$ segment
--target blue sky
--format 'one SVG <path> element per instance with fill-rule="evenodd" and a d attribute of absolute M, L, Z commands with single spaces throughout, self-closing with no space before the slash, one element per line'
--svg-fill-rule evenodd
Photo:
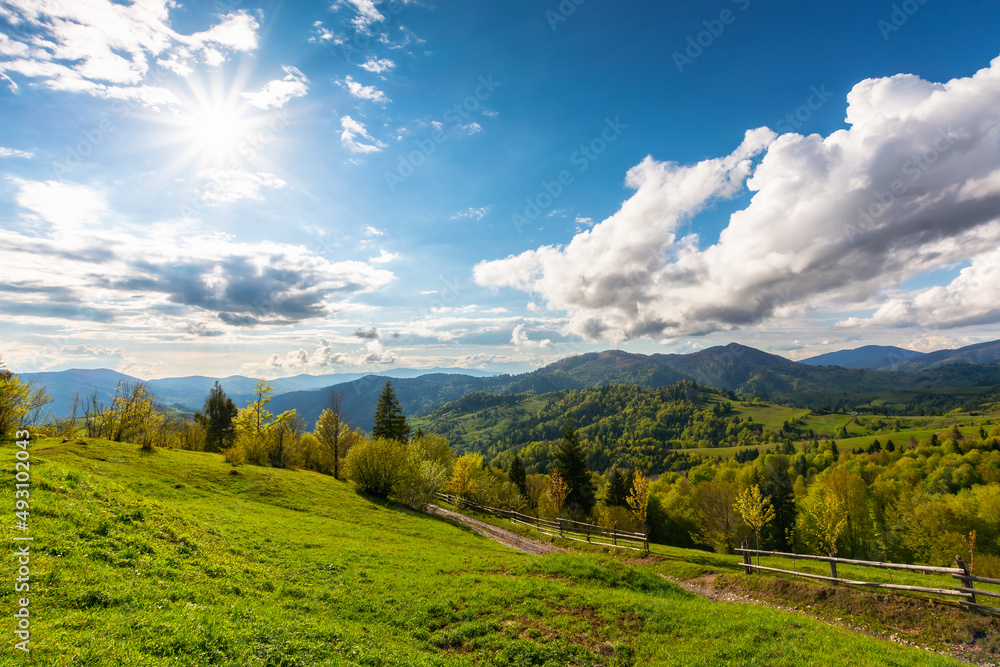
<path fill-rule="evenodd" d="M 520 372 L 568 355 L 613 347 L 639 352 L 683 352 L 736 341 L 795 358 L 874 342 L 928 350 L 1000 338 L 1000 59 L 1000 7 L 992 2 L 850 2 L 819 4 L 725 0 L 695 3 L 360 0 L 292 3 L 0 0 L 0 310 L 0 352 L 15 371 L 107 366 L 145 378 L 194 374 L 275 376 L 446 366 Z"/>

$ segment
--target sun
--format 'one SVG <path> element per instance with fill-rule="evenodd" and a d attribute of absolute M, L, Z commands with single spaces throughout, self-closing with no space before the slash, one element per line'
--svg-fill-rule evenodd
<path fill-rule="evenodd" d="M 187 151 L 193 155 L 201 168 L 225 168 L 242 159 L 241 150 L 249 141 L 255 129 L 255 119 L 251 116 L 247 105 L 241 101 L 227 100 L 204 100 L 205 104 L 195 104 L 182 111 L 178 121 L 178 129 L 183 143 L 187 145 Z"/>
<path fill-rule="evenodd" d="M 206 81 L 190 76 L 186 81 L 190 90 L 176 95 L 180 101 L 168 118 L 161 119 L 166 125 L 158 143 L 174 154 L 168 166 L 171 173 L 200 172 L 207 170 L 231 170 L 243 168 L 255 157 L 254 139 L 266 123 L 266 114 L 249 103 L 241 92 L 244 87 L 241 76 L 227 85 L 219 76 Z"/>
<path fill-rule="evenodd" d="M 224 161 L 237 156 L 241 142 L 246 141 L 251 128 L 249 123 L 240 110 L 220 106 L 195 110 L 186 122 L 190 140 L 211 161 Z"/>

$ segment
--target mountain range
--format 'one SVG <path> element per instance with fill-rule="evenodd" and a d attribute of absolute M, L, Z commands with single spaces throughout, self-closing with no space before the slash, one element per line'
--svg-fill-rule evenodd
<path fill-rule="evenodd" d="M 398 369 L 377 375 L 345 374 L 321 376 L 302 375 L 268 381 L 276 389 L 268 408 L 275 413 L 294 408 L 311 425 L 318 417 L 332 391 L 344 393 L 344 411 L 354 416 L 353 425 L 369 431 L 379 394 L 387 381 L 391 381 L 405 415 L 422 416 L 442 405 L 476 391 L 504 394 L 526 393 L 539 394 L 613 384 L 632 384 L 648 388 L 665 386 L 684 380 L 744 395 L 804 405 L 842 407 L 867 397 L 894 391 L 899 401 L 898 392 L 925 392 L 933 389 L 965 387 L 994 387 L 1000 384 L 1000 340 L 956 349 L 923 354 L 899 348 L 872 346 L 822 355 L 799 362 L 735 343 L 686 354 L 638 354 L 614 350 L 568 357 L 531 372 L 517 375 L 495 375 L 467 369 Z M 43 384 L 54 399 L 53 411 L 60 415 L 68 412 L 76 392 L 84 398 L 96 392 L 106 402 L 113 394 L 118 380 L 140 381 L 115 371 L 100 369 L 21 374 L 22 378 Z M 146 382 L 164 404 L 191 412 L 199 409 L 216 379 L 202 376 L 150 380 Z M 251 397 L 256 379 L 240 376 L 218 379 L 223 388 L 239 407 Z"/>

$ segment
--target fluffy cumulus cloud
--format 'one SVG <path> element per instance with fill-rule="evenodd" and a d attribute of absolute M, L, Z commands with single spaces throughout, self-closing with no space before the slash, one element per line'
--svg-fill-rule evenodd
<path fill-rule="evenodd" d="M 552 347 L 552 343 L 550 339 L 537 340 L 530 340 L 525 330 L 525 324 L 518 324 L 513 330 L 510 343 L 518 348 L 547 348 Z"/>
<path fill-rule="evenodd" d="M 304 348 L 295 349 L 283 355 L 272 354 L 261 367 L 253 366 L 245 366 L 243 372 L 256 373 L 263 372 L 268 374 L 276 372 L 288 374 L 306 372 L 353 371 L 394 364 L 397 358 L 396 353 L 384 347 L 380 340 L 373 338 L 359 347 L 351 348 L 345 344 L 321 338 L 318 345 L 311 350 Z"/>
<path fill-rule="evenodd" d="M 270 81 L 258 93 L 243 93 L 242 97 L 252 105 L 261 109 L 281 108 L 293 98 L 305 96 L 308 91 L 309 80 L 297 68 L 286 66 L 283 68 L 287 75 L 283 78 Z"/>
<path fill-rule="evenodd" d="M 950 284 L 927 288 L 889 299 L 869 318 L 850 318 L 838 324 L 845 327 L 878 325 L 893 327 L 954 328 L 973 325 L 994 324 L 1000 321 L 1000 249 L 978 256 Z"/>
<path fill-rule="evenodd" d="M 171 27 L 169 13 L 174 4 L 171 0 L 147 0 L 127 4 L 104 0 L 85 2 L 65 2 L 58 0 L 3 0 L 0 4 L 0 17 L 19 29 L 19 36 L 4 35 L 0 43 L 0 74 L 15 91 L 19 78 L 55 90 L 84 93 L 104 98 L 133 100 L 152 107 L 179 103 L 168 89 L 148 81 L 151 60 L 183 77 L 192 71 L 190 64 L 200 62 L 212 66 L 220 66 L 232 52 L 248 52 L 256 48 L 259 24 L 251 15 L 242 10 L 220 16 L 207 30 L 190 34 L 179 33 Z"/>
<path fill-rule="evenodd" d="M 309 320 L 324 320 L 350 304 L 351 296 L 384 288 L 395 278 L 391 272 L 360 261 L 331 261 L 300 245 L 273 242 L 241 243 L 224 236 L 201 233 L 196 229 L 177 230 L 183 223 L 154 226 L 142 231 L 108 220 L 115 217 L 100 194 L 86 186 L 14 180 L 18 189 L 18 219 L 0 230 L 0 265 L 19 268 L 0 285 L 0 308 L 14 322 L 69 320 L 147 328 L 168 332 L 190 331 L 199 335 L 213 335 L 226 326 L 288 325 Z"/>
<path fill-rule="evenodd" d="M 996 256 L 989 255 L 1000 243 L 1000 58 L 971 77 L 934 84 L 908 74 L 862 81 L 847 95 L 847 128 L 827 136 L 777 135 L 765 128 L 749 131 L 743 143 L 729 156 L 685 166 L 647 158 L 628 172 L 626 183 L 636 191 L 613 216 L 577 234 L 567 246 L 547 246 L 475 266 L 475 278 L 479 285 L 520 289 L 569 316 L 568 330 L 587 338 L 609 340 L 708 333 L 820 308 L 876 303 L 889 298 L 886 289 L 942 264 L 975 258 L 971 267 L 950 286 L 911 295 L 897 295 L 874 316 L 880 321 L 899 324 L 932 317 L 940 324 L 1000 321 L 1000 314 L 987 305 L 996 302 Z M 704 246 L 696 236 L 681 234 L 683 224 L 713 202 L 740 194 L 747 187 L 752 194 L 747 206 L 733 214 L 717 242 Z M 948 298 L 960 291 L 968 308 L 946 308 Z"/>

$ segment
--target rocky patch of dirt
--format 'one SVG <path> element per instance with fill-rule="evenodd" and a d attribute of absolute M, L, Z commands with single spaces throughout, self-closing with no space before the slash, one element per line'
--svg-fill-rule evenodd
<path fill-rule="evenodd" d="M 426 512 L 445 517 L 460 524 L 468 527 L 483 536 L 496 541 L 511 548 L 534 555 L 541 555 L 566 551 L 549 544 L 531 539 L 512 531 L 483 522 L 460 513 L 445 509 L 435 505 L 428 505 Z"/>

